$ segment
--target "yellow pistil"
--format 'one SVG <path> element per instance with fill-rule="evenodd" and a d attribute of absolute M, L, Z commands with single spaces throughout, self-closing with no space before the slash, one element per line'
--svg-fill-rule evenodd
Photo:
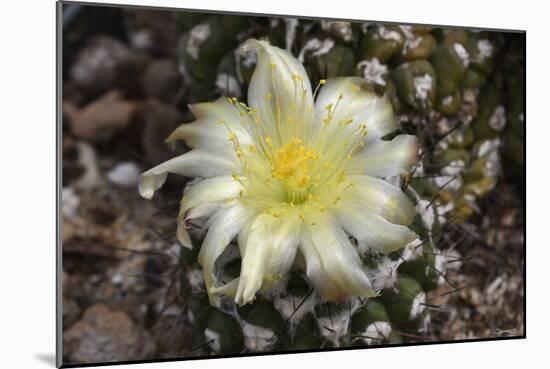
<path fill-rule="evenodd" d="M 285 185 L 287 192 L 287 198 L 296 203 L 301 203 L 307 200 L 312 199 L 312 195 L 307 191 L 312 177 L 313 162 L 319 159 L 316 149 L 307 149 L 300 139 L 295 138 L 274 152 L 272 173 L 273 177 L 277 178 Z"/>

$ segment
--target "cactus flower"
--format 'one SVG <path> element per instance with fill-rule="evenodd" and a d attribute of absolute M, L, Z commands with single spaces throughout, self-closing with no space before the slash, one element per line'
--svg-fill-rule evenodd
<path fill-rule="evenodd" d="M 364 79 L 353 77 L 321 80 L 314 92 L 303 66 L 293 55 L 264 41 L 248 40 L 243 47 L 257 52 L 258 62 L 248 89 L 248 104 L 224 96 L 216 101 L 189 106 L 197 121 L 179 126 L 166 140 L 170 145 L 181 138 L 192 150 L 146 171 L 140 176 L 139 192 L 149 200 L 165 181 L 168 173 L 201 178 L 185 194 L 181 201 L 177 235 L 183 246 L 192 247 L 188 232 L 190 219 L 205 218 L 206 233 L 198 258 L 203 269 L 206 287 L 212 304 L 219 304 L 219 294 L 231 295 L 240 306 L 252 301 L 258 291 L 268 291 L 281 282 L 293 267 L 303 268 L 308 278 L 324 300 L 340 301 L 348 296 L 372 297 L 377 294 L 368 278 L 361 258 L 370 248 L 385 253 L 402 248 L 418 237 L 408 227 L 415 213 L 413 205 L 401 190 L 381 179 L 406 173 L 417 160 L 418 143 L 415 136 L 402 134 L 388 141 L 382 138 L 396 130 L 397 126 L 389 100 L 368 90 Z M 237 240 L 242 260 L 240 276 L 224 285 L 216 278 L 214 263 L 233 239 Z M 350 241 L 351 235 L 357 242 Z"/>

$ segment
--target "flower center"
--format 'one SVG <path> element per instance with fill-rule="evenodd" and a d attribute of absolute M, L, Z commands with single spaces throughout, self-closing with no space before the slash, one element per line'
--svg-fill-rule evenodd
<path fill-rule="evenodd" d="M 309 188 L 311 184 L 312 174 L 315 161 L 319 159 L 319 155 L 315 149 L 308 149 L 299 138 L 294 138 L 288 143 L 274 151 L 272 163 L 272 176 L 280 180 L 285 185 L 287 192 L 286 196 L 288 201 L 297 204 L 305 202 L 310 194 Z"/>

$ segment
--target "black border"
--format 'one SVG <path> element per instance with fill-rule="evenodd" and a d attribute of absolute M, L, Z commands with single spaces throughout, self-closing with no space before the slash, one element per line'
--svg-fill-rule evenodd
<path fill-rule="evenodd" d="M 62 54 L 63 47 L 62 42 L 62 12 L 64 2 L 58 1 L 55 8 L 56 16 L 56 65 L 55 69 L 56 87 L 56 105 L 55 109 L 56 119 L 56 130 L 55 128 L 56 142 L 55 144 L 56 150 L 55 156 L 56 164 L 55 172 L 56 176 L 55 204 L 56 212 L 55 220 L 56 224 L 56 273 L 55 277 L 56 283 L 56 316 L 55 320 L 56 332 L 56 352 L 55 359 L 57 367 L 62 367 L 63 343 L 63 329 L 62 324 L 63 312 L 62 301 L 63 303 L 62 278 L 63 269 L 62 262 L 61 198 L 62 180 L 62 155 L 60 150 L 62 139 L 62 72 L 63 59 Z"/>
<path fill-rule="evenodd" d="M 525 335 L 521 336 L 508 336 L 491 338 L 469 339 L 446 341 L 420 342 L 415 343 L 393 344 L 388 344 L 372 346 L 367 346 L 331 348 L 306 350 L 281 351 L 257 353 L 229 354 L 225 354 L 210 356 L 203 356 L 176 358 L 167 358 L 144 360 L 138 360 L 94 363 L 76 364 L 67 364 L 59 366 L 61 368 L 72 368 L 131 364 L 158 363 L 182 361 L 218 359 L 232 358 L 264 356 L 294 354 L 307 354 L 311 353 L 360 350 L 379 349 L 398 347 L 408 347 L 445 344 L 464 343 L 499 341 L 526 339 Z"/>
<path fill-rule="evenodd" d="M 526 273 L 526 218 L 527 210 L 526 191 L 527 187 L 526 174 L 526 154 L 527 138 L 526 134 L 527 106 L 526 95 L 527 87 L 527 43 L 526 30 L 486 28 L 463 26 L 419 23 L 399 22 L 323 17 L 317 17 L 302 15 L 274 14 L 217 10 L 181 8 L 157 6 L 74 1 L 70 0 L 57 0 L 56 6 L 56 133 L 56 276 L 56 368 L 71 368 L 149 363 L 162 363 L 167 362 L 263 356 L 293 354 L 378 349 L 397 347 L 411 347 L 418 346 L 515 340 L 526 339 L 526 311 L 527 292 Z M 248 16 L 287 17 L 311 20 L 328 20 L 358 22 L 369 22 L 400 25 L 425 25 L 441 27 L 515 33 L 524 33 L 524 53 L 524 125 L 523 130 L 524 136 L 523 197 L 524 215 L 523 213 L 524 248 L 523 285 L 524 289 L 523 308 L 523 335 L 509 336 L 422 342 L 395 344 L 387 344 L 372 346 L 359 346 L 317 349 L 235 354 L 224 354 L 209 356 L 198 356 L 107 362 L 68 364 L 63 364 L 62 357 L 62 275 L 61 208 L 62 159 L 60 148 L 62 140 L 62 45 L 62 34 L 63 30 L 62 19 L 63 5 L 76 5 L 142 9 L 166 11 L 200 12 L 210 14 L 226 14 Z"/>

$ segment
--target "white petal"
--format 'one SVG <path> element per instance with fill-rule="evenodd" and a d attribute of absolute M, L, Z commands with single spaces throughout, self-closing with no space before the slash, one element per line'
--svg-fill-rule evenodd
<path fill-rule="evenodd" d="M 362 263 L 356 251 L 345 233 L 330 214 L 326 213 L 319 215 L 311 214 L 307 216 L 301 240 L 300 249 L 306 261 L 306 272 L 308 277 L 314 285 L 324 300 L 331 300 L 340 301 L 349 296 L 355 296 L 372 297 L 376 295 L 363 269 Z"/>
<path fill-rule="evenodd" d="M 392 141 L 379 141 L 369 142 L 363 150 L 358 152 L 353 155 L 348 167 L 351 173 L 362 174 L 378 177 L 385 177 L 403 174 L 409 171 L 413 165 L 417 163 L 418 153 L 418 141 L 416 136 L 403 134 L 396 136 Z"/>
<path fill-rule="evenodd" d="M 335 213 L 339 223 L 343 228 L 359 241 L 360 245 L 366 248 L 360 251 L 364 252 L 371 248 L 381 252 L 388 253 L 400 249 L 417 238 L 417 235 L 406 226 L 391 223 L 382 217 L 367 209 L 363 208 L 352 198 L 343 198 L 337 206 L 331 207 L 331 211 Z"/>
<path fill-rule="evenodd" d="M 241 145 L 247 145 L 251 143 L 251 139 L 249 134 L 245 127 L 241 124 L 247 117 L 242 117 L 239 113 L 238 108 L 224 97 L 220 97 L 219 99 L 213 102 L 195 104 L 188 106 L 197 119 L 193 122 L 180 125 L 165 141 L 172 146 L 176 140 L 184 140 L 187 145 L 192 148 L 204 148 L 205 150 L 235 156 L 235 152 L 233 142 L 229 140 L 230 133 L 234 134 Z"/>
<path fill-rule="evenodd" d="M 239 241 L 244 240 L 246 244 L 242 262 L 239 284 L 234 300 L 241 305 L 245 304 L 253 300 L 256 293 L 260 288 L 269 289 L 278 283 L 285 277 L 293 263 L 300 238 L 300 223 L 297 216 L 289 215 L 275 217 L 270 214 L 264 213 L 255 218 L 245 236 L 239 237 Z"/>
<path fill-rule="evenodd" d="M 240 191 L 244 190 L 240 182 L 234 180 L 231 176 L 217 176 L 219 177 L 208 178 L 194 184 L 184 196 L 181 203 L 181 211 L 185 213 L 191 209 L 211 203 L 216 203 L 225 200 L 231 199 L 239 196 Z"/>
<path fill-rule="evenodd" d="M 229 282 L 219 287 L 214 288 L 210 291 L 214 294 L 222 294 L 228 296 L 234 297 L 236 295 L 239 284 L 240 278 L 235 278 Z"/>
<path fill-rule="evenodd" d="M 327 112 L 326 108 L 329 104 L 333 104 L 334 108 L 334 114 L 331 121 L 331 126 L 336 127 L 338 122 L 353 119 L 353 121 L 349 126 L 351 130 L 356 129 L 359 125 L 366 124 L 368 133 L 366 138 L 367 142 L 384 136 L 395 131 L 398 127 L 390 101 L 386 96 L 381 97 L 367 89 L 367 82 L 363 78 L 355 77 L 340 77 L 329 79 L 322 87 L 315 103 L 315 120 L 317 124 L 323 124 L 323 119 L 327 118 Z"/>
<path fill-rule="evenodd" d="M 250 49 L 256 49 L 258 54 L 258 63 L 251 80 L 248 92 L 248 104 L 253 109 L 257 109 L 260 120 L 259 128 L 263 131 L 263 135 L 271 137 L 276 146 L 294 136 L 304 139 L 304 129 L 309 128 L 313 115 L 313 101 L 310 83 L 304 68 L 300 62 L 287 51 L 271 45 L 267 41 L 248 40 L 243 47 Z"/>
<path fill-rule="evenodd" d="M 364 209 L 365 211 L 380 215 L 390 222 L 398 224 L 406 225 L 410 224 L 415 214 L 415 208 L 412 202 L 404 193 L 401 189 L 381 179 L 373 177 L 360 175 L 353 175 L 349 177 L 349 182 L 353 185 L 341 194 L 343 198 L 350 201 Z"/>
<path fill-rule="evenodd" d="M 188 232 L 184 225 L 179 222 L 178 222 L 176 234 L 176 236 L 181 245 L 191 250 L 193 247 L 192 241 Z"/>
<path fill-rule="evenodd" d="M 205 179 L 193 185 L 185 194 L 180 203 L 180 208 L 178 217 L 177 232 L 178 239 L 183 246 L 190 248 L 192 247 L 191 240 L 186 230 L 188 221 L 197 218 L 205 217 L 210 215 L 220 207 L 223 201 L 231 200 L 238 197 L 243 188 L 241 184 L 233 179 L 231 176 L 221 176 L 212 178 Z"/>
<path fill-rule="evenodd" d="M 230 174 L 238 168 L 236 162 L 223 156 L 199 149 L 195 149 L 165 162 L 145 172 L 140 176 L 138 185 L 141 196 L 148 199 L 151 199 L 155 191 L 159 189 L 164 183 L 168 173 L 172 173 L 182 175 L 188 177 L 210 177 Z"/>
<path fill-rule="evenodd" d="M 218 287 L 214 273 L 214 263 L 228 245 L 239 232 L 248 219 L 253 216 L 250 210 L 238 202 L 221 209 L 216 212 L 209 221 L 209 229 L 203 242 L 197 259 L 203 268 L 206 286 L 209 296 L 211 304 L 215 305 L 219 304 L 219 300 L 212 292 L 212 287 Z"/>

